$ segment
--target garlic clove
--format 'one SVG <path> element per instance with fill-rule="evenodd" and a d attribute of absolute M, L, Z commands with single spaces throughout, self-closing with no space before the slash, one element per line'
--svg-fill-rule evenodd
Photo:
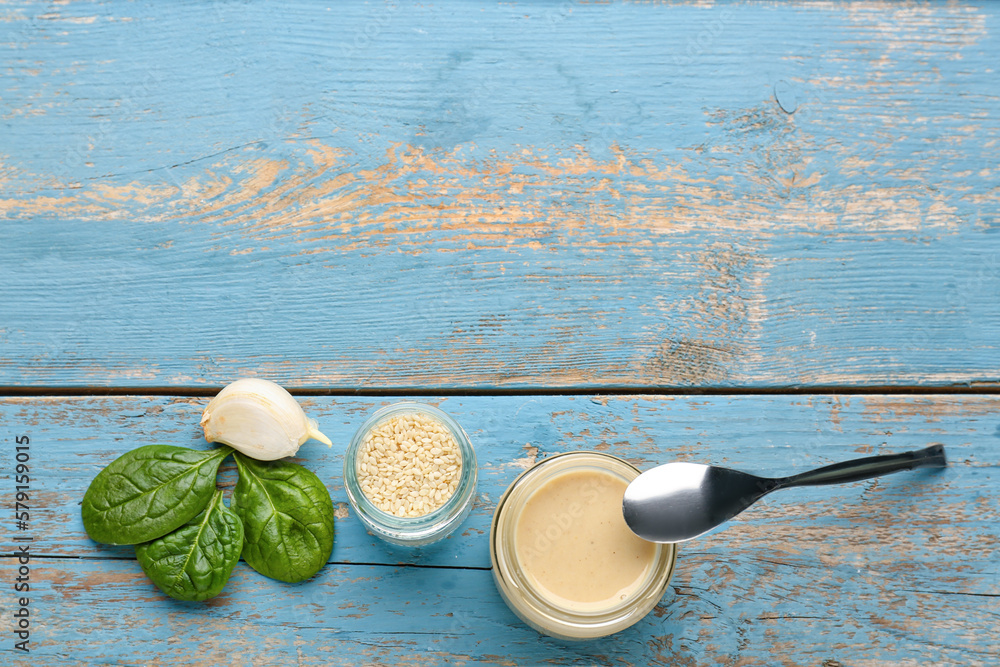
<path fill-rule="evenodd" d="M 205 408 L 201 421 L 206 440 L 226 444 L 246 455 L 259 460 L 274 460 L 293 455 L 306 440 L 313 438 L 332 447 L 332 442 L 319 430 L 316 421 L 307 417 L 295 398 L 279 385 L 270 381 L 256 378 L 244 378 L 227 385 Z"/>

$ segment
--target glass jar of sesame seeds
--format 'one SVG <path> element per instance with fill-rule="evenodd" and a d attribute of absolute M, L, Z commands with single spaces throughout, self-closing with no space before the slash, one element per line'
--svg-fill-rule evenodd
<path fill-rule="evenodd" d="M 344 458 L 344 479 L 349 501 L 354 511 L 370 532 L 387 541 L 398 545 L 421 546 L 442 539 L 458 527 L 468 515 L 471 508 L 477 482 L 477 464 L 475 452 L 466 433 L 450 416 L 432 406 L 411 401 L 386 406 L 372 414 L 355 433 Z"/>

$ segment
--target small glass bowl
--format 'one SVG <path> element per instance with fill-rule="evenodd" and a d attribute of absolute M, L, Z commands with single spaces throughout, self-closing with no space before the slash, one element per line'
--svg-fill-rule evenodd
<path fill-rule="evenodd" d="M 344 462 L 344 481 L 350 505 L 369 531 L 386 541 L 397 545 L 410 546 L 421 546 L 441 540 L 455 530 L 467 517 L 471 509 L 478 478 L 477 461 L 475 451 L 467 435 L 457 422 L 442 411 L 430 405 L 413 402 L 402 402 L 383 407 L 371 415 L 356 432 L 346 452 Z M 369 431 L 393 416 L 416 413 L 430 417 L 444 424 L 457 442 L 462 458 L 461 472 L 458 485 L 452 496 L 440 508 L 419 517 L 399 517 L 388 513 L 375 506 L 364 493 L 358 480 L 358 455 L 361 445 Z"/>
<path fill-rule="evenodd" d="M 672 544 L 656 544 L 649 568 L 642 581 L 619 603 L 603 608 L 584 610 L 565 607 L 539 589 L 521 567 L 515 544 L 517 524 L 527 502 L 534 492 L 559 475 L 573 471 L 598 471 L 615 475 L 627 483 L 636 478 L 641 472 L 622 459 L 598 452 L 576 451 L 551 456 L 539 462 L 516 478 L 498 502 L 491 526 L 490 547 L 495 583 L 505 602 L 519 618 L 540 633 L 564 640 L 583 640 L 599 638 L 624 630 L 645 617 L 665 595 L 675 564 L 677 548 Z"/>

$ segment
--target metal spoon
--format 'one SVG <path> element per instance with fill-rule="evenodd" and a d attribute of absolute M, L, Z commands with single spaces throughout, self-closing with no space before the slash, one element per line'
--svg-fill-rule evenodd
<path fill-rule="evenodd" d="M 682 462 L 669 463 L 644 472 L 629 484 L 624 494 L 623 507 L 625 521 L 636 535 L 649 541 L 669 543 L 685 541 L 698 537 L 737 515 L 765 495 L 777 489 L 852 482 L 919 467 L 947 467 L 943 445 L 934 445 L 924 449 L 897 454 L 868 457 L 834 464 L 789 477 L 767 478 L 721 467 Z"/>

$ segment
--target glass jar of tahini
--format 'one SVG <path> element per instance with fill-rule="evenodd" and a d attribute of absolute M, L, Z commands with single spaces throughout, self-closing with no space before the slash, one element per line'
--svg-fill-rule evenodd
<path fill-rule="evenodd" d="M 344 461 L 344 481 L 349 501 L 355 513 L 373 534 L 393 544 L 408 546 L 421 546 L 443 539 L 465 520 L 471 509 L 478 479 L 476 454 L 467 434 L 453 418 L 431 405 L 413 402 L 402 402 L 383 407 L 371 415 L 356 432 L 347 450 Z"/>
<path fill-rule="evenodd" d="M 582 640 L 607 636 L 631 626 L 651 611 L 664 595 L 675 565 L 676 545 L 651 543 L 632 534 L 622 515 L 622 499 L 628 483 L 639 475 L 639 470 L 620 458 L 598 452 L 577 451 L 548 457 L 520 475 L 506 491 L 495 510 L 489 539 L 495 582 L 503 598 L 515 614 L 538 632 L 561 639 Z"/>

